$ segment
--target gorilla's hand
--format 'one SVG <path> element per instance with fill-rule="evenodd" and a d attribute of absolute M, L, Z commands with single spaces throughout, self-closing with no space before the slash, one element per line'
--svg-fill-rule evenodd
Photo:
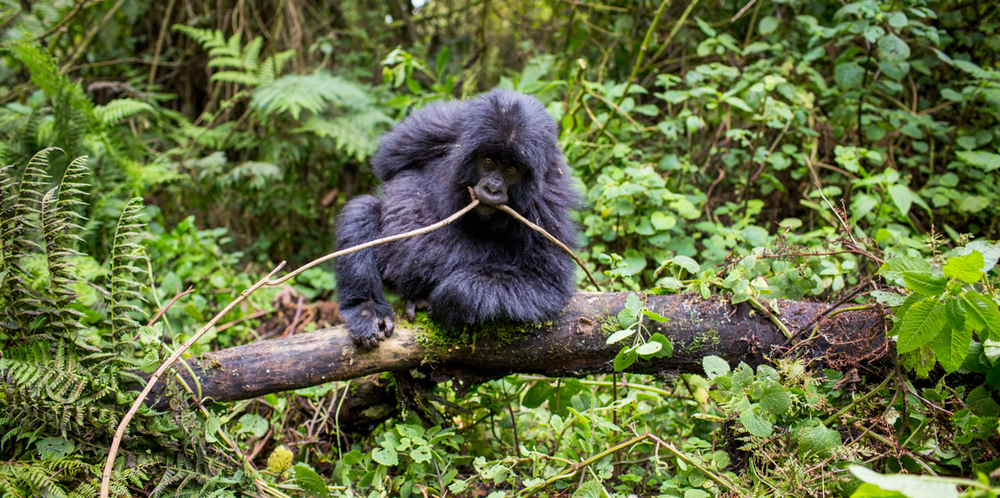
<path fill-rule="evenodd" d="M 373 300 L 368 300 L 354 307 L 342 309 L 341 313 L 356 344 L 363 349 L 371 349 L 379 346 L 379 342 L 392 334 L 394 327 L 392 310 L 387 303 L 378 303 Z"/>

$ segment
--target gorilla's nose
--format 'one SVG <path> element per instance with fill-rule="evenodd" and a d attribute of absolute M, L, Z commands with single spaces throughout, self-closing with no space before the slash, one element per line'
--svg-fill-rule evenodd
<path fill-rule="evenodd" d="M 507 195 L 506 190 L 501 182 L 495 182 L 487 181 L 481 183 L 475 193 L 482 203 L 490 205 L 499 205 L 507 203 Z"/>

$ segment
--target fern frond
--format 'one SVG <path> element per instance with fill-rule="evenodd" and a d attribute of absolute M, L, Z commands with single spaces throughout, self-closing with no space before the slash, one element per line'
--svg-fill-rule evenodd
<path fill-rule="evenodd" d="M 236 83 L 252 86 L 256 86 L 259 82 L 255 74 L 233 71 L 221 71 L 212 75 L 211 81 L 216 81 Z"/>
<path fill-rule="evenodd" d="M 152 105 L 132 98 L 122 98 L 113 100 L 107 104 L 102 106 L 96 106 L 94 110 L 96 117 L 104 124 L 112 124 L 145 111 L 151 111 L 154 109 Z"/>
<path fill-rule="evenodd" d="M 253 39 L 245 48 L 242 55 L 242 67 L 250 72 L 256 71 L 259 66 L 259 57 L 263 44 L 263 38 L 258 36 Z"/>
<path fill-rule="evenodd" d="M 40 213 L 37 206 L 40 201 L 41 189 L 49 177 L 45 170 L 48 165 L 48 156 L 51 151 L 60 149 L 50 147 L 36 153 L 28 163 L 15 194 L 9 181 L 3 182 L 0 187 L 4 189 L 3 204 L 0 209 L 0 238 L 4 264 L 9 271 L 0 288 L 0 296 L 4 297 L 8 305 L 2 311 L 3 315 L 0 319 L 4 328 L 13 330 L 15 337 L 25 338 L 30 334 L 29 327 L 39 316 L 51 310 L 45 303 L 32 293 L 25 281 L 27 274 L 24 264 L 29 255 L 39 252 L 40 248 L 33 238 L 39 231 Z"/>
<path fill-rule="evenodd" d="M 303 109 L 317 114 L 331 104 L 340 107 L 361 108 L 370 107 L 371 100 L 367 93 L 360 85 L 326 73 L 319 73 L 310 75 L 287 75 L 256 90 L 250 105 L 266 114 L 289 112 L 296 121 Z"/>
<path fill-rule="evenodd" d="M 141 284 L 133 280 L 133 275 L 144 273 L 129 262 L 145 258 L 142 247 L 132 241 L 141 236 L 141 230 L 146 224 L 139 222 L 142 205 L 142 198 L 133 198 L 126 205 L 121 214 L 115 234 L 111 257 L 111 295 L 107 297 L 112 328 L 112 337 L 116 346 L 126 346 L 138 331 L 140 324 L 132 317 L 132 313 L 142 313 L 141 309 L 123 301 L 127 299 L 142 299 L 140 294 Z"/>
<path fill-rule="evenodd" d="M 94 118 L 92 101 L 88 98 L 79 83 L 70 80 L 58 67 L 58 63 L 40 45 L 25 43 L 20 43 L 11 47 L 11 53 L 27 68 L 33 82 L 44 92 L 52 97 L 65 95 L 70 105 L 81 112 L 89 119 Z"/>
<path fill-rule="evenodd" d="M 82 239 L 73 232 L 83 229 L 76 222 L 84 218 L 76 211 L 78 207 L 86 204 L 81 198 L 87 194 L 79 189 L 85 186 L 81 180 L 88 172 L 86 155 L 74 160 L 68 165 L 61 182 L 48 191 L 43 197 L 41 207 L 42 226 L 50 280 L 49 295 L 53 310 L 49 325 L 70 341 L 77 342 L 80 331 L 86 328 L 78 321 L 83 315 L 69 306 L 76 300 L 77 295 L 72 290 L 72 285 L 80 279 L 73 270 L 74 265 L 70 258 L 81 255 L 73 247 Z"/>
<path fill-rule="evenodd" d="M 219 67 L 244 68 L 242 59 L 234 57 L 215 57 L 208 62 L 207 66 L 211 68 Z"/>
<path fill-rule="evenodd" d="M 366 112 L 327 119 L 317 116 L 311 117 L 300 127 L 293 130 L 295 132 L 308 132 L 323 137 L 329 137 L 335 141 L 337 148 L 363 162 L 377 147 L 378 124 L 391 123 L 391 119 L 380 111 L 373 109 Z"/>
<path fill-rule="evenodd" d="M 261 85 L 268 84 L 276 80 L 283 70 L 285 63 L 293 57 L 296 52 L 294 49 L 284 51 L 267 58 L 260 66 L 257 72 L 258 81 Z"/>

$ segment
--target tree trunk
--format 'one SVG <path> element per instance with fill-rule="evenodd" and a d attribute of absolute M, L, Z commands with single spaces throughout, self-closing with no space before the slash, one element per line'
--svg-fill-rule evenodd
<path fill-rule="evenodd" d="M 217 401 L 233 401 L 340 380 L 354 379 L 384 372 L 411 374 L 428 384 L 454 378 L 466 386 L 514 373 L 580 377 L 588 374 L 613 372 L 612 359 L 632 337 L 619 344 L 606 345 L 606 338 L 618 329 L 617 313 L 622 310 L 628 293 L 578 293 L 556 321 L 535 325 L 498 324 L 460 332 L 446 329 L 420 316 L 412 323 L 400 316 L 393 335 L 373 351 L 357 350 L 343 325 L 281 339 L 264 341 L 201 355 L 188 362 L 197 375 L 202 395 Z M 844 311 L 827 318 L 827 304 L 777 300 L 778 317 L 796 337 L 794 348 L 770 318 L 744 302 L 736 306 L 718 296 L 705 300 L 689 293 L 661 296 L 648 295 L 647 308 L 669 319 L 666 323 L 643 321 L 648 334 L 659 332 L 672 342 L 672 357 L 636 361 L 626 371 L 653 374 L 702 372 L 701 359 L 708 355 L 720 356 L 734 366 L 741 361 L 754 366 L 787 354 L 810 357 L 825 356 L 828 364 L 835 368 L 880 358 L 889 348 L 883 335 L 885 318 L 881 309 Z M 395 397 L 375 375 L 357 382 L 340 420 L 358 428 L 384 417 L 361 417 L 360 411 L 382 404 L 394 405 Z M 167 406 L 158 387 L 147 400 L 161 408 Z M 194 387 L 187 368 L 175 369 Z"/>

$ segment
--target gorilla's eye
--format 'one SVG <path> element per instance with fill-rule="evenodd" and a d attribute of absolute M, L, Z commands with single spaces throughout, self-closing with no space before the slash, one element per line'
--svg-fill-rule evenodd
<path fill-rule="evenodd" d="M 505 171 L 509 174 L 515 174 L 518 172 L 518 168 L 515 166 L 507 166 L 505 169 Z"/>
<path fill-rule="evenodd" d="M 485 158 L 484 159 L 484 163 L 488 166 L 493 166 L 494 164 L 493 158 L 487 157 Z"/>

